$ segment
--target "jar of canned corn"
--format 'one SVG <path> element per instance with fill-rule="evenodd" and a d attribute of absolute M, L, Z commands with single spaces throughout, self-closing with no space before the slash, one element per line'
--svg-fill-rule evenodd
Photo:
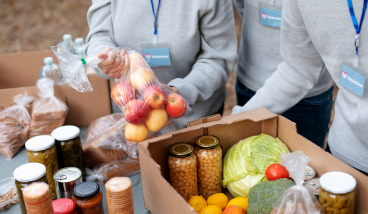
<path fill-rule="evenodd" d="M 176 143 L 171 146 L 169 150 L 170 154 L 168 158 L 169 167 L 170 173 L 170 183 L 179 194 L 187 201 L 194 195 L 198 195 L 197 172 L 197 163 L 196 156 L 192 154 L 194 154 L 194 150 L 193 146 L 187 143 Z"/>
<path fill-rule="evenodd" d="M 209 135 L 205 135 L 207 136 L 202 136 L 196 139 L 196 143 L 195 154 L 196 155 L 198 164 L 197 165 L 198 180 L 199 190 L 199 195 L 202 195 L 206 200 L 210 196 L 214 194 L 222 192 L 222 149 L 220 146 L 220 141 L 218 137 Z"/>

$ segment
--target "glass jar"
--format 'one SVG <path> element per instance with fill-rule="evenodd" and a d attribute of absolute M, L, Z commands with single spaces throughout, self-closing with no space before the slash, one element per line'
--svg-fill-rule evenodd
<path fill-rule="evenodd" d="M 103 196 L 101 192 L 98 184 L 94 182 L 84 182 L 74 187 L 72 200 L 75 202 L 76 208 L 79 214 L 104 214 L 103 205 L 103 201 L 102 203 Z"/>
<path fill-rule="evenodd" d="M 51 135 L 56 139 L 57 154 L 60 168 L 71 167 L 75 167 L 79 168 L 82 172 L 82 179 L 85 180 L 86 176 L 86 171 L 83 159 L 83 152 L 81 140 L 80 135 L 80 129 L 75 126 L 63 126 L 54 130 Z"/>
<path fill-rule="evenodd" d="M 56 148 L 55 145 L 55 141 L 53 137 L 46 135 L 37 136 L 30 139 L 26 142 L 25 146 L 27 150 L 27 154 L 29 162 L 34 162 L 43 164 L 46 168 L 46 172 L 49 183 L 49 186 L 52 200 L 56 199 L 57 197 L 55 185 L 55 182 L 53 178 L 54 173 L 59 170 L 59 166 L 57 158 Z"/>
<path fill-rule="evenodd" d="M 348 174 L 343 172 L 329 172 L 322 175 L 320 179 L 320 186 L 319 201 L 323 209 L 324 213 L 333 213 L 354 214 L 355 208 L 356 182 L 355 178 Z"/>
<path fill-rule="evenodd" d="M 214 194 L 222 192 L 222 149 L 220 146 L 220 142 L 218 137 L 209 135 L 205 135 L 207 136 L 202 136 L 196 139 L 196 143 L 195 154 L 196 155 L 198 164 L 197 163 L 198 183 L 199 195 L 202 195 L 206 200 L 210 196 Z"/>
<path fill-rule="evenodd" d="M 54 214 L 78 214 L 78 213 L 75 208 L 75 204 L 73 200 L 65 198 L 61 198 L 63 199 L 58 199 L 52 202 L 53 210 L 54 210 Z"/>
<path fill-rule="evenodd" d="M 193 146 L 187 143 L 178 143 L 172 145 L 169 150 L 171 155 L 168 157 L 168 161 L 170 173 L 170 183 L 179 194 L 187 201 L 194 195 L 198 195 L 197 172 L 197 163 L 196 156 L 192 154 L 195 152 Z"/>
<path fill-rule="evenodd" d="M 34 182 L 43 182 L 47 183 L 46 168 L 43 164 L 37 163 L 29 163 L 22 165 L 15 169 L 13 175 L 15 179 L 15 183 L 19 199 L 19 203 L 21 211 L 22 214 L 27 214 L 22 192 L 22 189 L 28 185 Z"/>

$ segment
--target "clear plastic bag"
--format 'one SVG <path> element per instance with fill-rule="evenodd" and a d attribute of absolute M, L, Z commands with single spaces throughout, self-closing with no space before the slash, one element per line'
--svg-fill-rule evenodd
<path fill-rule="evenodd" d="M 33 103 L 32 114 L 32 118 L 31 122 L 29 138 L 41 135 L 50 135 L 53 130 L 63 125 L 68 112 L 68 108 L 65 103 L 54 96 L 54 81 L 47 78 L 43 78 L 38 80 L 36 85 L 38 90 L 38 94 L 40 98 Z"/>
<path fill-rule="evenodd" d="M 87 175 L 86 180 L 89 181 L 97 181 L 104 184 L 105 183 L 110 179 L 114 177 L 126 177 L 134 175 L 140 172 L 140 168 L 139 161 L 135 159 L 127 158 L 125 158 L 125 159 L 104 164 L 99 165 L 93 168 L 93 170 L 87 168 Z"/>
<path fill-rule="evenodd" d="M 87 142 L 92 139 L 99 135 L 110 127 L 115 124 L 124 117 L 123 113 L 117 113 L 109 115 L 97 119 L 95 120 L 89 125 L 86 136 L 86 140 Z"/>
<path fill-rule="evenodd" d="M 323 212 L 319 203 L 317 199 L 311 191 L 307 188 L 303 186 L 304 180 L 305 171 L 308 163 L 311 159 L 307 156 L 302 151 L 298 151 L 288 154 L 281 154 L 281 165 L 285 166 L 289 173 L 291 178 L 293 179 L 296 185 L 286 190 L 279 199 L 272 211 L 271 214 L 287 214 L 291 213 L 306 214 L 322 214 Z"/>
<path fill-rule="evenodd" d="M 11 106 L 0 112 L 0 153 L 9 161 L 19 150 L 25 143 L 28 138 L 29 133 L 29 129 L 31 118 L 26 108 L 30 103 L 34 101 L 35 97 L 28 96 L 27 90 L 24 94 L 19 94 L 14 96 L 13 101 L 18 105 Z"/>

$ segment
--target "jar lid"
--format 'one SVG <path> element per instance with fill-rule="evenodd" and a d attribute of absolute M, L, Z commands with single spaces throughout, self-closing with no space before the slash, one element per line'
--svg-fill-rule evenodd
<path fill-rule="evenodd" d="M 207 136 L 202 136 L 197 138 L 196 141 L 196 147 L 200 148 L 201 149 L 212 149 L 216 148 L 220 145 L 220 141 L 218 137 L 210 135 L 205 135 Z"/>
<path fill-rule="evenodd" d="M 72 139 L 76 137 L 80 134 L 80 130 L 78 127 L 70 125 L 66 125 L 68 126 L 63 126 L 56 129 L 52 131 L 51 135 L 57 140 L 59 141 L 63 141 Z"/>
<path fill-rule="evenodd" d="M 75 186 L 73 190 L 73 195 L 79 198 L 85 198 L 92 197 L 96 195 L 100 192 L 100 189 L 98 184 L 94 182 L 84 182 Z"/>
<path fill-rule="evenodd" d="M 329 172 L 322 175 L 320 179 L 320 184 L 323 189 L 329 192 L 337 194 L 344 194 L 350 192 L 354 190 L 356 186 L 356 182 L 355 178 L 348 174 L 343 172 L 339 172 L 335 171 L 336 172 Z"/>
<path fill-rule="evenodd" d="M 55 143 L 55 139 L 51 136 L 47 135 L 40 135 L 42 136 L 37 136 L 32 138 L 28 140 L 25 144 L 26 149 L 30 151 L 40 151 L 45 150 L 52 147 Z"/>
<path fill-rule="evenodd" d="M 73 200 L 66 198 L 60 198 L 62 199 L 58 199 L 52 202 L 52 206 L 53 208 L 54 214 L 68 214 L 73 213 L 71 212 L 75 210 L 75 204 Z"/>
<path fill-rule="evenodd" d="M 75 167 L 65 167 L 67 168 L 58 169 L 60 170 L 56 171 L 53 177 L 55 181 L 62 183 L 65 183 L 77 180 L 78 179 L 81 177 L 82 173 L 80 169 Z"/>
<path fill-rule="evenodd" d="M 176 143 L 171 146 L 169 150 L 170 151 L 170 155 L 174 157 L 182 158 L 187 157 L 192 155 L 194 151 L 194 149 L 192 145 L 187 143 Z"/>
<path fill-rule="evenodd" d="M 43 164 L 37 163 L 26 163 L 28 164 L 24 164 L 15 169 L 13 175 L 16 180 L 20 182 L 28 182 L 37 180 L 43 177 L 46 173 L 46 168 Z"/>

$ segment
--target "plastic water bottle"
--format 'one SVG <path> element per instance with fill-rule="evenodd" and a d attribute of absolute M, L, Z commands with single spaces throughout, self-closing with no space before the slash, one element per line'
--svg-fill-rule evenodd
<path fill-rule="evenodd" d="M 44 60 L 45 65 L 41 68 L 39 76 L 41 78 L 39 79 L 47 77 L 48 78 L 54 80 L 54 85 L 62 84 L 63 83 L 62 80 L 63 77 L 58 65 L 54 64 L 53 62 L 53 58 L 51 57 L 45 57 Z"/>
<path fill-rule="evenodd" d="M 75 45 L 73 41 L 72 40 L 72 36 L 69 34 L 64 34 L 63 37 L 63 41 L 61 42 L 61 46 L 62 45 L 68 50 L 72 53 L 73 53 L 74 47 Z"/>
<path fill-rule="evenodd" d="M 75 39 L 74 54 L 76 55 L 80 58 L 84 58 L 84 48 L 85 50 L 84 39 L 82 38 L 77 38 Z"/>

